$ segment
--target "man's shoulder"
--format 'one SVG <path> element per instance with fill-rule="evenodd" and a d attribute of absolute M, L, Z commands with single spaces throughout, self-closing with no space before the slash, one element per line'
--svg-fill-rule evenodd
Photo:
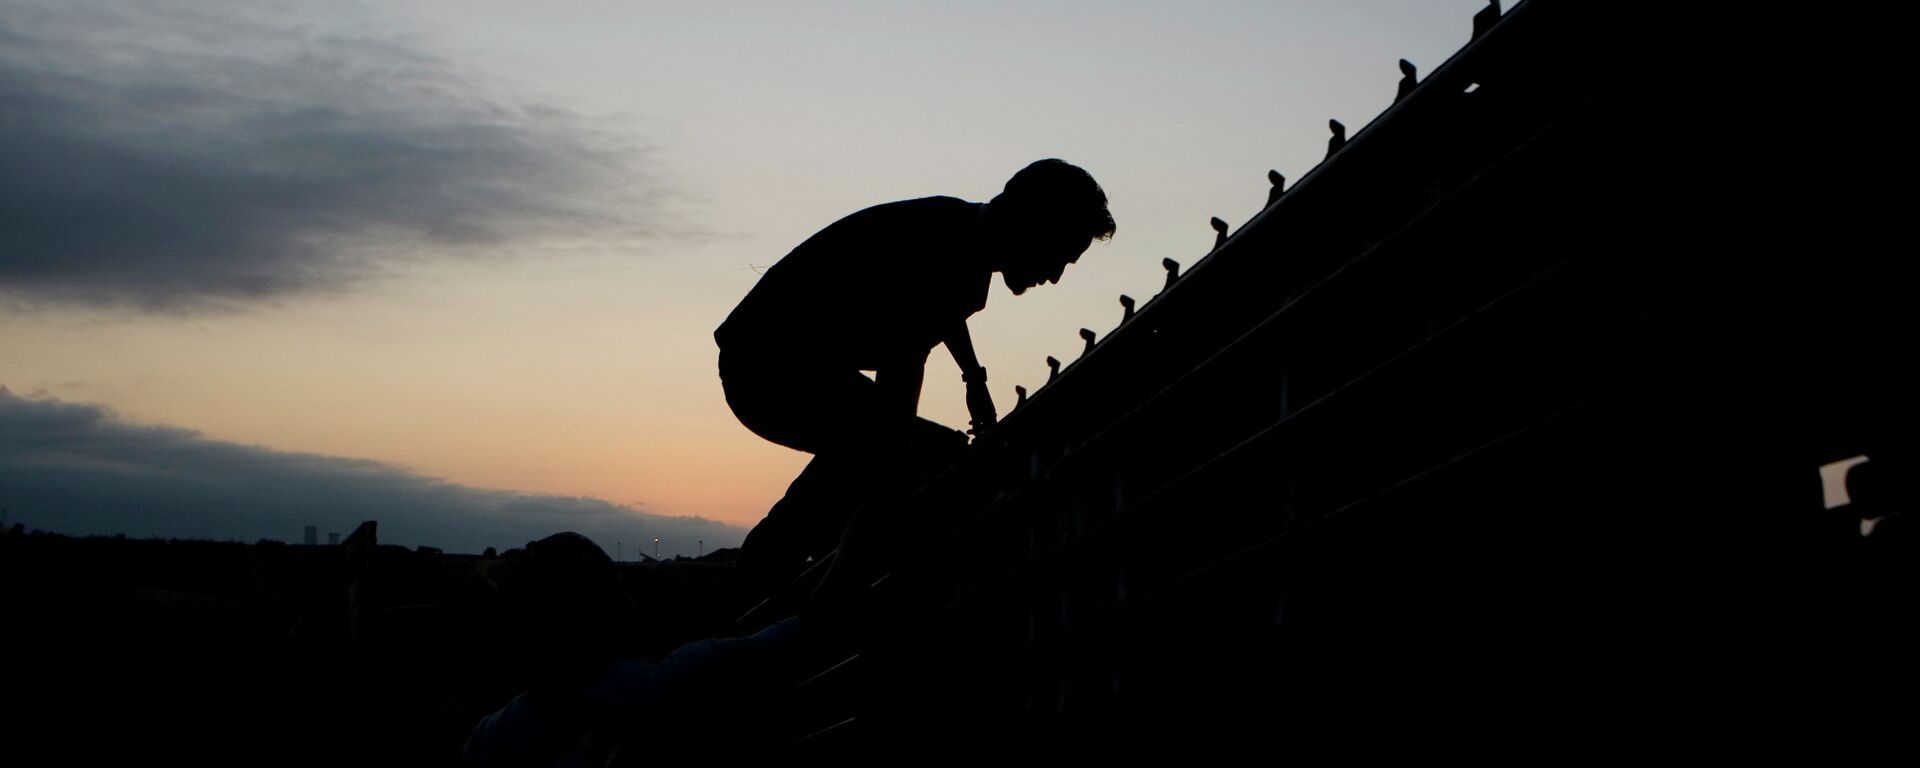
<path fill-rule="evenodd" d="M 828 260 L 850 268 L 863 261 L 893 261 L 902 249 L 962 248 L 979 233 L 980 212 L 984 205 L 952 197 L 936 196 L 879 204 L 848 215 L 811 237 L 790 253 L 787 260 L 805 262 Z"/>
<path fill-rule="evenodd" d="M 842 221 L 867 218 L 906 219 L 926 219 L 945 223 L 970 222 L 973 216 L 977 216 L 983 204 L 975 203 L 949 196 L 934 196 L 880 204 L 862 210 L 848 217 Z"/>
<path fill-rule="evenodd" d="M 910 207 L 916 209 L 950 211 L 972 211 L 983 205 L 950 196 L 931 196 L 899 201 L 882 205 Z"/>

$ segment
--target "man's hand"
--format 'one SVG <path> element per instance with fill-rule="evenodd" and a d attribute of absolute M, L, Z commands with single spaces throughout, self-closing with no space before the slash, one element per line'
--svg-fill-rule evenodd
<path fill-rule="evenodd" d="M 967 433 L 977 438 L 989 433 L 997 423 L 997 414 L 986 385 L 987 375 L 985 368 L 979 365 L 966 324 L 962 321 L 949 329 L 944 336 L 944 342 L 962 373 L 961 379 L 966 383 L 966 401 L 971 419 L 971 428 Z"/>
<path fill-rule="evenodd" d="M 977 438 L 985 436 L 997 425 L 997 412 L 983 376 L 978 380 L 968 380 L 966 388 L 966 402 L 971 419 L 971 429 L 967 432 Z"/>

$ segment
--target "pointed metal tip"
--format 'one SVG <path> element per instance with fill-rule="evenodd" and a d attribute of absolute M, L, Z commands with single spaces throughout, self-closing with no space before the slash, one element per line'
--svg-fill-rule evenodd
<path fill-rule="evenodd" d="M 1395 101 L 1405 98 L 1418 86 L 1417 68 L 1406 59 L 1401 59 L 1398 64 L 1403 75 L 1397 86 Z"/>
<path fill-rule="evenodd" d="M 1490 0 L 1488 6 L 1475 13 L 1472 20 L 1473 24 L 1472 37 L 1477 38 L 1490 29 L 1502 16 L 1501 6 L 1499 0 Z"/>

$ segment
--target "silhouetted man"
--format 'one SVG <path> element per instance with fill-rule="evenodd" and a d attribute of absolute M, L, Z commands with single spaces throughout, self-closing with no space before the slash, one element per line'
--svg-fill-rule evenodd
<path fill-rule="evenodd" d="M 816 233 L 775 264 L 717 330 L 720 372 L 729 406 L 746 427 L 770 441 L 817 455 L 783 500 L 750 535 L 741 555 L 743 571 L 772 560 L 778 574 L 830 549 L 851 510 L 876 483 L 903 479 L 964 444 L 964 436 L 915 416 L 926 360 L 934 346 L 945 344 L 961 371 L 974 434 L 992 428 L 997 416 L 969 335 L 966 319 L 984 307 L 994 271 L 1017 296 L 1037 284 L 1055 282 L 1095 239 L 1109 238 L 1116 229 L 1102 190 L 1086 171 L 1054 158 L 1032 163 L 1009 180 L 1003 192 L 984 205 L 944 196 L 883 204 L 857 212 Z"/>

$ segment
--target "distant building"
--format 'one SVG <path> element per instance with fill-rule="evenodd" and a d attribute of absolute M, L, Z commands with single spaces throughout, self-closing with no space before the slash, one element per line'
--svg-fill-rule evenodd
<path fill-rule="evenodd" d="M 304 544 L 308 546 L 313 546 L 317 545 L 318 531 L 317 526 L 313 526 L 309 525 L 304 528 Z"/>
<path fill-rule="evenodd" d="M 338 546 L 342 535 L 338 532 L 330 532 L 328 535 L 328 546 Z"/>

